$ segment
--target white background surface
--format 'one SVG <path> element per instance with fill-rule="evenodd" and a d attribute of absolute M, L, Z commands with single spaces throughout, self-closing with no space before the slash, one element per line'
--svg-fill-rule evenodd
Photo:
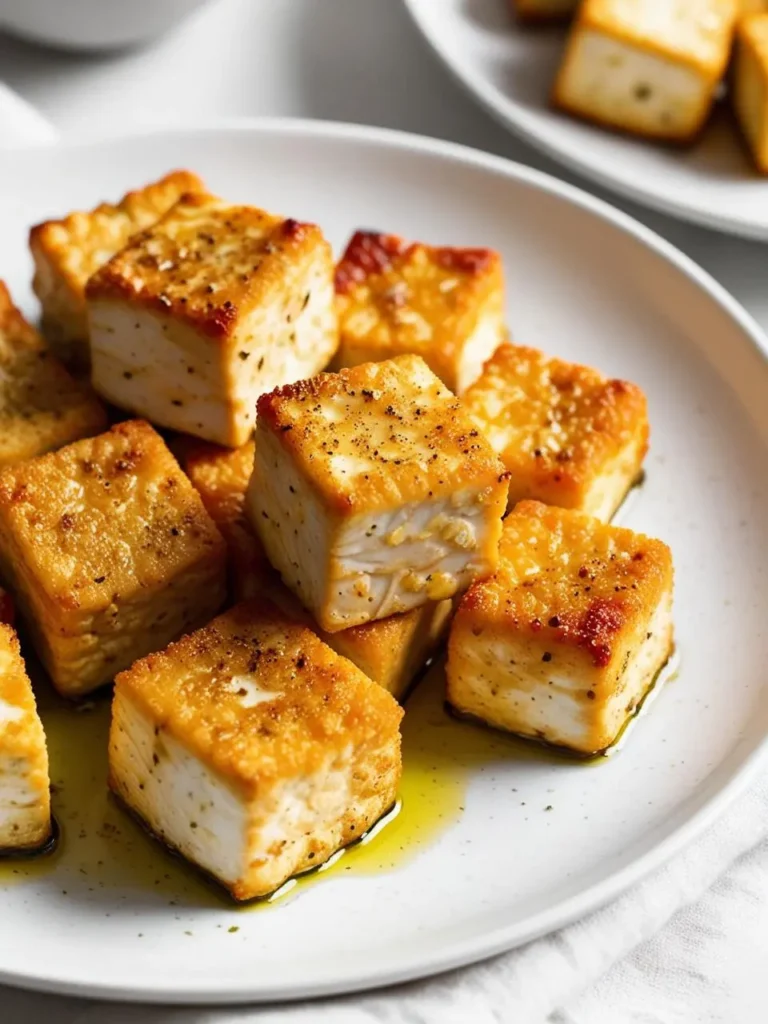
<path fill-rule="evenodd" d="M 0 72 L 5 80 L 39 108 L 64 132 L 121 132 L 140 123 L 214 120 L 219 116 L 271 114 L 317 117 L 389 126 L 450 139 L 516 159 L 584 185 L 503 132 L 459 90 L 421 43 L 397 0 L 218 0 L 174 33 L 144 51 L 84 59 L 44 52 L 10 40 L 0 39 Z M 680 224 L 607 197 L 667 237 L 713 273 L 768 329 L 768 288 L 766 284 L 766 248 Z M 41 1002 L 39 1021 L 60 1020 L 50 1001 Z M 675 1020 L 688 1021 L 683 1011 Z"/>

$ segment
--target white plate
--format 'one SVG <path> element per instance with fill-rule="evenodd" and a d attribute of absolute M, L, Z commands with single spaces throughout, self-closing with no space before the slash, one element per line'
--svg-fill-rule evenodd
<path fill-rule="evenodd" d="M 490 112 L 518 135 L 567 166 L 628 197 L 675 216 L 730 233 L 763 239 L 768 238 L 768 183 L 755 172 L 728 112 L 721 110 L 692 149 L 678 149 L 611 133 L 554 111 L 548 103 L 554 76 L 563 51 L 564 31 L 560 28 L 535 28 L 517 25 L 509 12 L 509 0 L 404 0 L 406 7 L 431 47 L 455 76 Z"/>
<path fill-rule="evenodd" d="M 86 718 L 76 719 L 69 754 L 54 743 L 54 779 L 65 783 L 54 799 L 66 831 L 63 857 L 52 871 L 0 889 L 0 981 L 70 993 L 177 1002 L 285 999 L 391 983 L 468 962 L 533 938 L 597 907 L 653 869 L 713 820 L 756 769 L 768 727 L 768 678 L 765 673 L 768 543 L 768 368 L 758 327 L 716 283 L 656 235 L 583 193 L 527 169 L 456 146 L 363 128 L 269 122 L 255 125 L 171 133 L 4 156 L 0 169 L 0 273 L 31 310 L 26 227 L 42 217 L 111 197 L 174 166 L 192 166 L 221 194 L 320 222 L 338 247 L 356 226 L 376 226 L 422 239 L 497 247 L 507 263 L 509 319 L 518 340 L 638 381 L 648 392 L 654 432 L 647 481 L 628 514 L 628 523 L 670 541 L 677 561 L 677 616 L 682 668 L 618 755 L 593 768 L 532 756 L 473 727 L 446 723 L 438 689 L 417 691 L 416 721 L 435 720 L 430 728 L 411 728 L 405 746 L 410 780 L 394 844 L 411 833 L 420 787 L 444 816 L 435 833 L 435 814 L 428 815 L 426 839 L 393 869 L 365 875 L 352 857 L 290 901 L 245 914 L 216 903 L 169 867 L 163 854 L 104 804 L 102 758 L 88 754 Z M 469 791 L 461 792 L 464 758 Z"/>

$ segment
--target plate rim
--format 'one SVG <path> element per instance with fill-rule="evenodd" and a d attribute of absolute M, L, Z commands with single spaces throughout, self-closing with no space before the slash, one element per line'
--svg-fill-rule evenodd
<path fill-rule="evenodd" d="M 768 226 L 758 226 L 746 219 L 735 218 L 719 213 L 716 209 L 704 207 L 681 200 L 669 199 L 639 182 L 629 184 L 602 170 L 600 163 L 581 158 L 578 152 L 552 144 L 537 128 L 535 115 L 530 114 L 482 77 L 455 59 L 440 39 L 434 36 L 423 12 L 427 9 L 424 0 L 402 0 L 403 5 L 422 39 L 455 81 L 489 114 L 505 129 L 564 167 L 622 197 L 683 222 L 711 229 L 731 236 L 764 242 L 768 241 Z"/>
<path fill-rule="evenodd" d="M 82 980 L 56 974 L 55 969 L 6 970 L 0 963 L 0 983 L 35 991 L 132 1003 L 216 1005 L 294 1001 L 368 990 L 429 977 L 492 957 L 549 933 L 595 911 L 655 871 L 705 831 L 749 785 L 768 762 L 768 733 L 732 770 L 728 780 L 689 813 L 682 822 L 637 859 L 593 885 L 520 923 L 457 942 L 448 948 L 421 955 L 417 963 L 404 963 L 383 969 L 354 970 L 286 989 L 249 983 L 217 985 L 215 980 L 190 978 L 181 983 L 128 986 L 92 979 Z M 743 335 L 768 366 L 768 338 L 752 315 L 711 275 L 677 247 L 628 214 L 572 184 L 526 165 L 463 145 L 402 131 L 340 122 L 274 117 L 245 118 L 236 117 L 165 127 L 160 125 L 132 133 L 87 133 L 55 143 L 56 150 L 76 150 L 145 141 L 159 134 L 178 136 L 237 132 L 258 135 L 290 135 L 357 142 L 413 153 L 495 173 L 510 180 L 521 182 L 569 203 L 616 228 L 677 269 L 712 300 L 740 327 Z M 9 162 L 24 155 L 23 149 L 8 153 Z"/>

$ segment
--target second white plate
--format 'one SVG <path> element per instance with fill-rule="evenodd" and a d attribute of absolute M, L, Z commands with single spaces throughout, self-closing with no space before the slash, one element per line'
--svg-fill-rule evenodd
<path fill-rule="evenodd" d="M 614 191 L 677 217 L 740 236 L 768 239 L 768 182 L 755 172 L 729 113 L 721 109 L 693 149 L 679 149 L 615 134 L 557 113 L 548 103 L 552 84 L 563 51 L 564 31 L 558 28 L 535 28 L 516 25 L 510 13 L 508 0 L 403 0 L 429 45 L 466 89 L 513 132 L 554 158 Z"/>

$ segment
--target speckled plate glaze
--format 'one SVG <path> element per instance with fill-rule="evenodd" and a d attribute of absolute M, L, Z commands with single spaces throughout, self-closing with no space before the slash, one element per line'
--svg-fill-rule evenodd
<path fill-rule="evenodd" d="M 509 320 L 515 339 L 637 381 L 648 392 L 653 431 L 646 481 L 625 512 L 625 523 L 669 541 L 677 563 L 678 677 L 661 691 L 619 754 L 588 767 L 525 748 L 443 715 L 439 671 L 415 696 L 405 748 L 409 770 L 401 818 L 382 833 L 376 870 L 356 870 L 352 859 L 265 909 L 238 913 L 187 878 L 103 799 L 103 746 L 88 747 L 88 713 L 53 728 L 57 809 L 64 829 L 64 852 L 50 867 L 13 875 L 0 868 L 0 980 L 34 988 L 105 997 L 171 1002 L 278 1000 L 360 989 L 425 975 L 487 956 L 546 933 L 609 900 L 663 862 L 708 825 L 759 768 L 768 726 L 768 679 L 764 666 L 768 615 L 768 373 L 765 340 L 747 314 L 706 274 L 648 230 L 587 195 L 523 167 L 451 145 L 364 128 L 302 123 L 262 122 L 52 148 L 5 154 L 0 165 L 0 273 L 32 314 L 26 232 L 33 221 L 118 194 L 173 167 L 188 166 L 203 175 L 215 192 L 323 224 L 337 248 L 361 224 L 436 242 L 492 246 L 502 251 L 507 271 Z"/>
<path fill-rule="evenodd" d="M 724 103 L 693 148 L 658 145 L 607 131 L 554 111 L 549 104 L 552 83 L 563 52 L 564 28 L 519 26 L 511 16 L 509 0 L 404 0 L 405 5 L 431 48 L 468 92 L 509 129 L 553 158 L 610 189 L 676 217 L 740 236 L 768 239 L 768 182 L 755 171 L 729 111 Z"/>

